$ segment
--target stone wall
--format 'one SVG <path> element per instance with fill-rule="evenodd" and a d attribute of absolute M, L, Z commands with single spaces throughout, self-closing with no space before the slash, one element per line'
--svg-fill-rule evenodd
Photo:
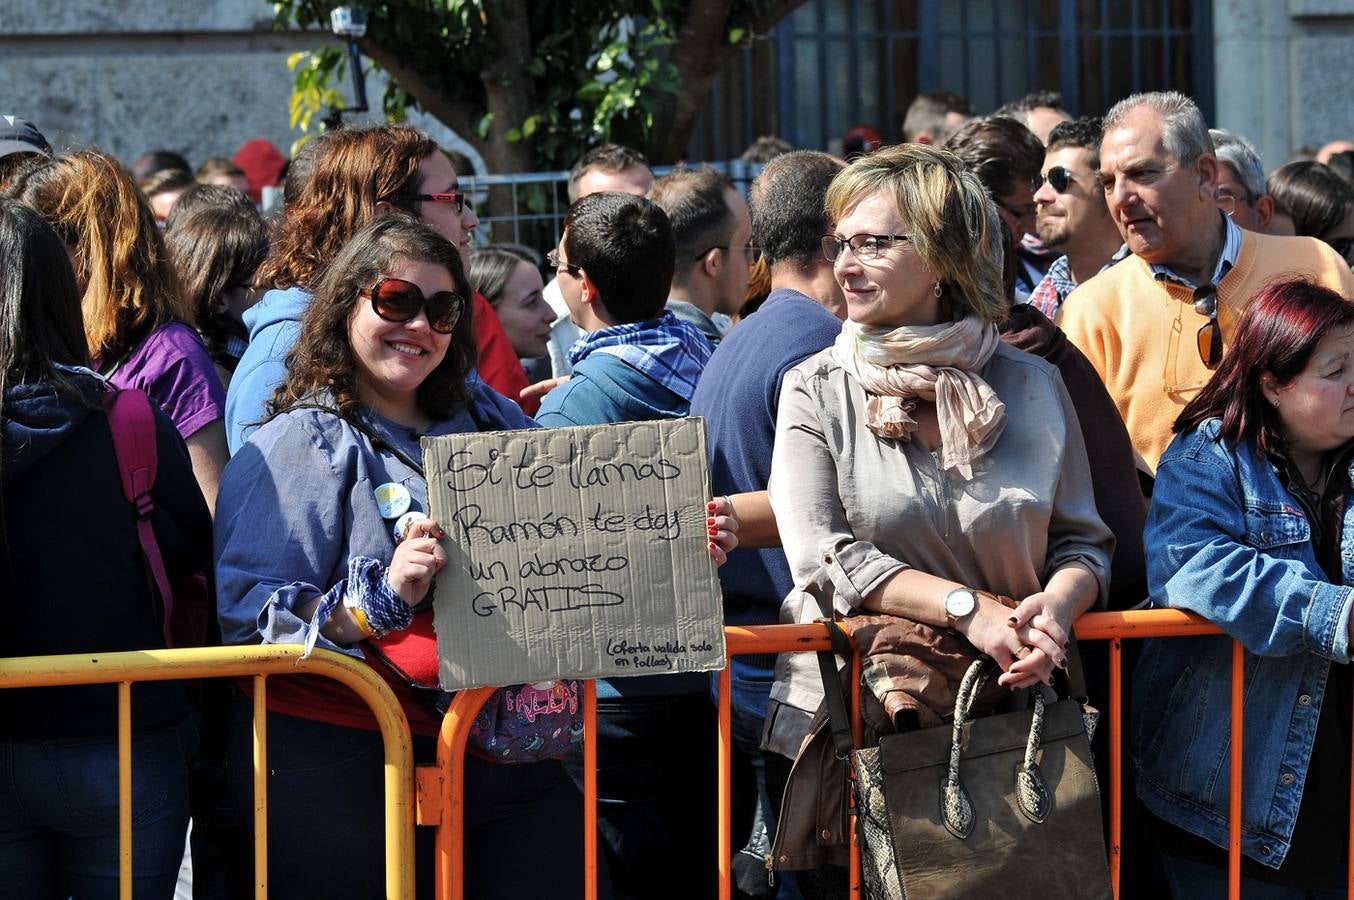
<path fill-rule="evenodd" d="M 288 54 L 336 40 L 326 33 L 273 33 L 271 5 L 263 0 L 47 0 L 0 0 L 0 112 L 31 119 L 58 148 L 97 145 L 128 162 L 147 149 L 164 148 L 182 152 L 194 166 L 210 155 L 230 155 L 249 138 L 266 137 L 286 153 L 298 133 L 288 129 L 288 104 L 291 76 L 285 65 Z"/>
<path fill-rule="evenodd" d="M 95 144 L 129 161 L 144 150 L 163 147 L 184 153 L 194 165 L 211 155 L 230 155 L 247 139 L 265 136 L 285 153 L 299 133 L 289 130 L 287 105 L 292 77 L 285 67 L 288 54 L 335 41 L 327 32 L 273 33 L 271 3 L 259 0 L 0 0 L 0 112 L 32 119 L 57 146 L 75 147 Z M 1213 0 L 1217 123 L 1248 136 L 1261 151 L 1267 170 L 1283 163 L 1299 145 L 1318 146 L 1336 137 L 1354 138 L 1354 103 L 1350 102 L 1349 77 L 1354 65 L 1354 0 Z M 379 103 L 381 83 L 369 80 L 368 97 Z M 440 140 L 456 142 L 450 133 L 434 127 Z M 420 118 L 420 128 L 435 124 Z"/>
<path fill-rule="evenodd" d="M 1295 149 L 1305 146 L 1316 148 L 1336 138 L 1354 139 L 1354 107 L 1350 93 L 1350 77 L 1354 70 L 1354 0 L 1213 0 L 1217 124 L 1247 136 L 1259 149 L 1267 172 L 1286 162 Z"/>

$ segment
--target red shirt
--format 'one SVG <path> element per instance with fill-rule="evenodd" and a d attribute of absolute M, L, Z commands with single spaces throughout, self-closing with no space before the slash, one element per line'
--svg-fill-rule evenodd
<path fill-rule="evenodd" d="M 520 391 L 528 386 L 526 374 L 513 349 L 509 339 L 493 308 L 483 295 L 477 291 L 474 296 L 473 319 L 479 358 L 478 369 L 480 376 L 491 388 L 519 405 L 527 415 L 534 415 L 539 406 L 539 399 L 524 401 L 520 399 Z"/>

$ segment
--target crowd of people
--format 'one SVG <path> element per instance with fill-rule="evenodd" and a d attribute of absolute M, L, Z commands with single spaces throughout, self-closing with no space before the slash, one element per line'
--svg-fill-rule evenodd
<path fill-rule="evenodd" d="M 1354 558 L 1354 151 L 1337 143 L 1266 172 L 1245 137 L 1208 126 L 1195 102 L 1173 91 L 1129 96 L 1098 117 L 1074 118 L 1046 91 L 980 116 L 957 94 L 918 96 L 894 145 L 854 129 L 844 158 L 763 138 L 747 192 L 710 166 L 681 166 L 657 179 L 641 152 L 604 144 L 581 157 L 568 177 L 569 210 L 553 247 L 488 243 L 455 166 L 428 135 L 397 125 L 338 128 L 309 140 L 291 161 L 261 140 L 193 169 L 179 154 L 153 150 L 128 166 L 98 149 L 56 152 L 29 121 L 0 116 L 0 573 L 6 605 L 5 657 L 197 644 L 299 644 L 361 659 L 392 687 L 411 726 L 417 763 L 430 763 L 448 695 L 439 690 L 430 588 L 447 561 L 442 525 L 430 517 L 420 438 L 466 432 L 704 417 L 714 497 L 702 511 L 729 625 L 811 622 L 826 614 L 893 623 L 889 646 L 865 645 L 871 734 L 944 725 L 969 662 L 988 655 L 1002 671 L 975 706 L 997 712 L 1069 666 L 1076 618 L 1088 610 L 1167 606 L 1198 612 L 1227 635 L 1146 641 L 1135 661 L 1129 746 L 1142 862 L 1125 870 L 1124 896 L 1220 897 L 1227 880 L 1230 639 L 1247 655 L 1243 895 L 1280 898 L 1343 897 L 1348 872 Z M 599 897 L 716 897 L 716 715 L 710 676 L 673 674 L 598 681 Z M 134 691 L 133 864 L 137 896 L 237 897 L 251 883 L 253 708 L 248 685 L 163 683 Z M 1 690 L 0 868 L 15 896 L 110 896 L 118 881 L 117 710 L 112 686 Z M 373 718 L 346 688 L 311 678 L 275 677 L 267 695 L 270 895 L 378 897 L 384 885 L 382 743 Z M 835 826 L 846 787 L 799 760 L 824 738 L 822 673 L 809 653 L 732 659 L 736 892 L 741 898 L 845 898 L 847 836 Z M 576 742 L 555 756 L 513 764 L 473 751 L 465 761 L 467 897 L 582 897 L 582 751 Z M 141 391 L 151 399 L 151 481 L 129 482 L 117 397 Z M 418 895 L 431 897 L 431 830 L 418 830 Z M 168 597 L 147 574 L 150 541 L 175 587 Z M 1092 702 L 1106 686 L 1087 646 Z M 193 636 L 194 600 L 210 620 Z"/>

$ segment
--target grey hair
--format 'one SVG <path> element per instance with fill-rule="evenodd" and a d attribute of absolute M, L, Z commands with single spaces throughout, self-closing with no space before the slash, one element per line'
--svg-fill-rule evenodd
<path fill-rule="evenodd" d="M 1252 201 L 1266 194 L 1265 174 L 1258 154 L 1254 147 L 1245 137 L 1228 130 L 1215 128 L 1208 131 L 1213 142 L 1217 159 L 1230 165 L 1249 194 Z"/>
<path fill-rule="evenodd" d="M 999 271 L 1003 270 L 1005 264 L 1006 242 L 1002 227 L 1002 221 L 994 201 L 989 195 L 986 210 L 989 251 Z"/>
<path fill-rule="evenodd" d="M 1163 117 L 1163 142 L 1166 148 L 1177 160 L 1182 167 L 1191 167 L 1202 155 L 1214 153 L 1214 147 L 1204 118 L 1198 106 L 1191 98 L 1177 91 L 1165 91 L 1133 94 L 1115 104 L 1106 115 L 1104 121 L 1104 132 L 1107 136 L 1110 131 L 1120 126 L 1129 113 L 1144 106 Z"/>

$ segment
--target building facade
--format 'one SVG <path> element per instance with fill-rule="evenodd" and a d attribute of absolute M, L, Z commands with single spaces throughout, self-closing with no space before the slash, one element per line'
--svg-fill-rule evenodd
<path fill-rule="evenodd" d="M 777 134 L 800 146 L 835 150 L 848 127 L 869 124 L 887 140 L 897 140 L 901 115 L 917 91 L 945 89 L 961 92 L 982 112 L 1034 89 L 1060 90 L 1072 112 L 1095 114 L 1129 92 L 1173 87 L 1194 95 L 1212 122 L 1245 134 L 1259 147 L 1268 169 L 1280 165 L 1296 148 L 1354 136 L 1354 107 L 1344 93 L 1354 49 L 1354 0 L 809 0 L 767 35 L 758 36 L 736 54 L 717 82 L 691 145 L 691 158 L 728 159 L 761 134 Z M 288 128 L 289 54 L 335 40 L 326 33 L 273 32 L 271 6 L 264 0 L 123 0 L 115 5 L 104 0 L 0 0 L 0 76 L 6 113 L 31 118 L 60 146 L 99 145 L 127 161 L 153 146 L 181 151 L 195 164 L 210 155 L 228 155 L 251 137 L 267 137 L 285 152 L 297 134 Z"/>

